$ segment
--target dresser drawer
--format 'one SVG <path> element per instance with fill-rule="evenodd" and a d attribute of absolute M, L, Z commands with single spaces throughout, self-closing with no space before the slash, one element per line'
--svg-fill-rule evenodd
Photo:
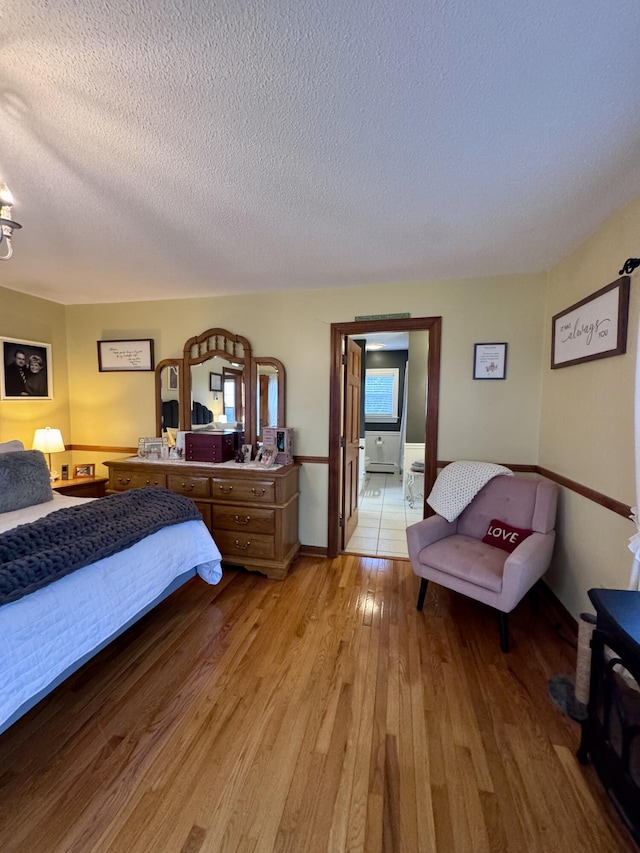
<path fill-rule="evenodd" d="M 110 471 L 109 489 L 117 491 L 148 486 L 155 486 L 166 487 L 166 474 L 159 472 L 155 473 L 153 470 L 139 471 L 131 469 L 119 469 Z"/>
<path fill-rule="evenodd" d="M 222 530 L 215 530 L 214 537 L 216 543 L 222 554 L 223 558 L 235 563 L 242 565 L 245 559 L 273 559 L 275 554 L 275 545 L 273 537 L 262 534 L 252 534 L 238 533 Z"/>
<path fill-rule="evenodd" d="M 219 500 L 273 503 L 276 497 L 275 481 L 266 479 L 260 480 L 223 479 L 219 477 L 212 477 L 213 498 Z"/>
<path fill-rule="evenodd" d="M 272 509 L 213 504 L 213 530 L 231 530 L 246 536 L 250 534 L 275 534 L 275 511 Z"/>
<path fill-rule="evenodd" d="M 205 477 L 197 477 L 188 475 L 182 476 L 169 474 L 168 479 L 168 487 L 171 491 L 194 498 L 197 497 L 209 497 L 209 478 Z"/>

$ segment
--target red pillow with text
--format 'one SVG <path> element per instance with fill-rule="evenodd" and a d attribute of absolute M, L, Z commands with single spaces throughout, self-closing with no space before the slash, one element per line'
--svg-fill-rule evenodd
<path fill-rule="evenodd" d="M 533 530 L 517 528 L 497 519 L 493 519 L 490 523 L 487 532 L 482 540 L 485 543 L 504 550 L 510 553 L 525 539 L 532 534 Z"/>

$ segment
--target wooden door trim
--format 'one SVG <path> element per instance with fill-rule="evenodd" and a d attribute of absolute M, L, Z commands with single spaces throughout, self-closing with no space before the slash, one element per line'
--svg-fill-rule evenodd
<path fill-rule="evenodd" d="M 328 516 L 328 557 L 333 558 L 339 553 L 340 479 L 341 450 L 340 446 L 342 397 L 341 377 L 342 337 L 372 332 L 429 331 L 429 338 L 427 377 L 427 415 L 425 423 L 425 481 L 424 496 L 428 495 L 435 481 L 437 473 L 437 450 L 442 317 L 424 317 L 389 320 L 370 320 L 331 324 L 330 389 Z M 424 502 L 425 512 L 432 512 Z"/>

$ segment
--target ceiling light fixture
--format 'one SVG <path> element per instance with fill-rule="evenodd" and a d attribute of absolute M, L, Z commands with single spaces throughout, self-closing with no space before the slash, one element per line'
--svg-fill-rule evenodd
<path fill-rule="evenodd" d="M 385 345 L 383 343 L 379 342 L 372 342 L 366 344 L 366 350 L 378 350 L 383 349 Z"/>
<path fill-rule="evenodd" d="M 11 211 L 14 200 L 12 195 L 5 183 L 0 188 L 0 245 L 4 239 L 6 242 L 6 254 L 0 256 L 0 260 L 7 260 L 11 258 L 13 252 L 11 240 L 13 229 L 19 229 L 23 226 L 11 219 Z"/>

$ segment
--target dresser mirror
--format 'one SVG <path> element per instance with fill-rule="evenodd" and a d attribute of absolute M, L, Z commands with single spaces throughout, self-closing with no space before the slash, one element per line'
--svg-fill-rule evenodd
<path fill-rule="evenodd" d="M 184 430 L 244 430 L 244 443 L 255 445 L 260 440 L 264 426 L 286 426 L 286 390 L 285 367 L 279 359 L 267 356 L 252 356 L 251 346 L 248 340 L 227 330 L 218 328 L 208 330 L 184 343 L 183 359 L 166 359 L 158 363 L 156 370 L 156 417 L 158 436 L 166 427 Z"/>
<path fill-rule="evenodd" d="M 165 359 L 157 364 L 155 371 L 156 405 L 156 419 L 157 435 L 160 436 L 165 428 L 178 428 L 180 420 L 182 380 L 182 373 L 183 363 L 182 359 Z"/>
<path fill-rule="evenodd" d="M 244 367 L 219 356 L 213 356 L 206 361 L 192 366 L 190 370 L 191 386 L 191 429 L 204 428 L 209 424 L 226 425 L 231 429 L 244 429 L 244 402 L 245 394 Z"/>
<path fill-rule="evenodd" d="M 252 366 L 253 370 L 252 382 L 255 388 L 256 418 L 256 431 L 258 440 L 262 441 L 262 431 L 265 426 L 285 426 L 285 372 L 284 365 L 278 359 L 270 357 L 254 357 Z"/>
<path fill-rule="evenodd" d="M 251 379 L 251 347 L 248 339 L 219 328 L 214 328 L 190 339 L 185 344 L 183 356 L 184 370 L 184 404 L 181 408 L 180 427 L 185 430 L 211 428 L 244 430 L 246 436 L 255 436 L 253 413 Z"/>

